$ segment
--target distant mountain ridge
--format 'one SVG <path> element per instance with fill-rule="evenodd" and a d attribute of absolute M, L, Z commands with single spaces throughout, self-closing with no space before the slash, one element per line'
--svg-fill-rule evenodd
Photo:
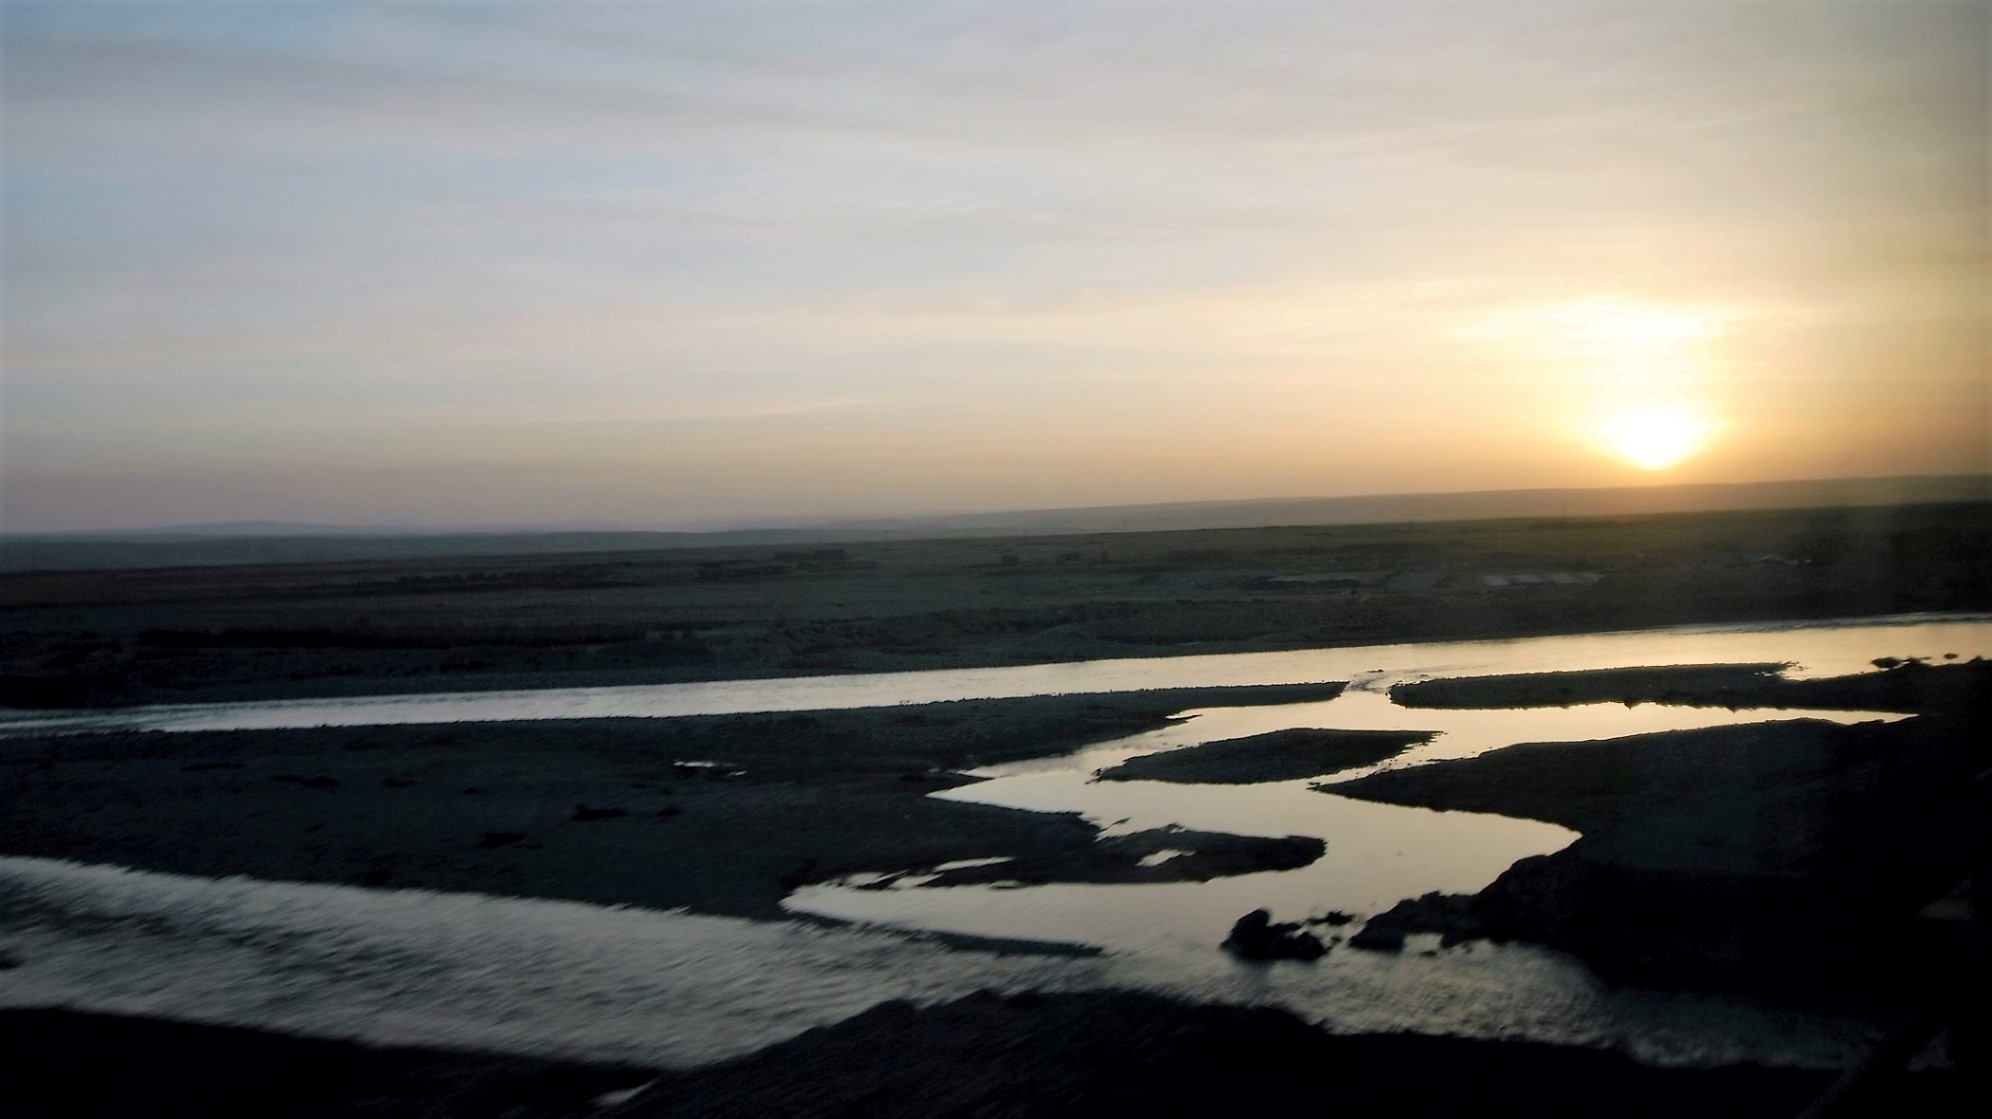
<path fill-rule="evenodd" d="M 85 540 L 157 541 L 225 538 L 232 539 L 278 537 L 358 537 L 520 534 L 609 533 L 660 531 L 611 521 L 445 526 L 396 525 L 391 524 L 357 525 L 251 520 L 172 525 L 131 529 L 82 530 L 65 532 L 0 534 L 0 539 L 31 540 Z"/>
<path fill-rule="evenodd" d="M 1600 488 L 1571 488 L 1370 495 L 1316 498 L 1269 498 L 931 516 L 916 518 L 815 522 L 806 527 L 932 532 L 944 535 L 981 531 L 1004 534 L 1037 534 L 1453 520 L 1556 516 L 1600 516 L 1755 509 L 1938 503 L 1992 500 L 1992 474 Z"/>
<path fill-rule="evenodd" d="M 478 555 L 608 552 L 724 546 L 811 545 L 884 538 L 1041 535 L 1542 517 L 1585 517 L 1764 509 L 1992 501 L 1992 474 L 1631 487 L 1544 489 L 1183 502 L 887 518 L 789 519 L 703 531 L 637 529 L 593 522 L 485 528 L 304 525 L 251 521 L 134 530 L 0 536 L 0 571 L 64 570 L 332 561 Z"/>

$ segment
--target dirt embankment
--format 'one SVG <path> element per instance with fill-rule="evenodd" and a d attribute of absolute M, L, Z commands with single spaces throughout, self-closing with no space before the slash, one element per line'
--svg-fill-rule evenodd
<path fill-rule="evenodd" d="M 1787 721 L 1595 742 L 1521 745 L 1469 759 L 1376 775 L 1334 787 L 1335 794 L 1431 808 L 1488 812 L 1546 820 L 1579 830 L 1583 837 L 1561 852 L 1522 860 L 1472 900 L 1469 914 L 1486 934 L 1547 944 L 1574 952 L 1604 974 L 1639 982 L 1711 987 L 1770 987 L 1812 998 L 1891 990 L 1915 981 L 1918 966 L 1943 967 L 1942 957 L 1921 949 L 1914 911 L 1945 893 L 1965 874 L 1984 825 L 1972 780 L 1992 759 L 1983 737 L 1992 664 L 1944 668 L 1904 668 L 1874 677 L 1775 685 L 1796 704 L 1905 707 L 1922 713 L 1901 723 L 1842 726 L 1815 721 Z M 1409 909 L 1382 924 L 1429 925 Z M 1458 932 L 1459 907 L 1423 906 L 1447 914 L 1449 931 Z"/>
<path fill-rule="evenodd" d="M 957 770 L 1065 751 L 1169 724 L 1175 712 L 1197 707 L 1318 700 L 1337 694 L 1340 684 L 1277 687 L 1217 688 L 967 702 L 803 714 L 263 731 L 123 734 L 0 740 L 0 853 L 105 862 L 178 873 L 468 891 L 671 908 L 761 918 L 786 916 L 778 901 L 798 885 L 859 871 L 931 866 L 971 858 L 1012 856 L 1040 881 L 1110 878 L 1119 862 L 1131 880 L 1169 880 L 1301 864 L 1316 857 L 1284 841 L 1205 836 L 1205 854 L 1138 869 L 1141 849 L 1095 846 L 1096 829 L 1075 817 L 933 799 L 927 793 L 972 781 Z M 1195 834 L 1168 836 L 1170 848 L 1199 850 Z"/>

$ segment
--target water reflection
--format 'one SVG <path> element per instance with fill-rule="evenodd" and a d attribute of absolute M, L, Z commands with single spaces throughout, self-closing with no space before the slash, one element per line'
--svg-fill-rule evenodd
<path fill-rule="evenodd" d="M 1372 915 L 1426 891 L 1477 893 L 1519 858 L 1561 850 L 1577 833 L 1551 824 L 1466 812 L 1446 812 L 1354 800 L 1317 789 L 1383 769 L 1468 757 L 1524 741 L 1581 741 L 1804 717 L 1844 724 L 1904 717 L 1883 712 L 1755 711 L 1605 703 L 1519 710 L 1402 709 L 1389 700 L 1387 688 L 1407 675 L 1373 674 L 1362 688 L 1324 702 L 1198 711 L 1185 723 L 1046 759 L 1036 759 L 975 771 L 987 780 L 933 794 L 942 798 L 1048 812 L 1074 812 L 1114 834 L 1171 826 L 1244 835 L 1317 837 L 1328 843 L 1324 857 L 1303 868 L 1188 883 L 1125 885 L 964 886 L 881 890 L 858 888 L 876 881 L 821 885 L 799 891 L 784 903 L 797 911 L 892 926 L 983 935 L 1072 941 L 1118 952 L 1203 953 L 1223 938 L 1230 922 L 1251 909 L 1268 906 L 1283 921 L 1333 910 Z M 1317 778 L 1243 785 L 1093 779 L 1094 774 L 1136 756 L 1292 727 L 1436 731 L 1435 738 L 1389 761 Z"/>
<path fill-rule="evenodd" d="M 0 986 L 0 1007 L 58 1006 L 295 1031 L 305 1035 L 674 1067 L 735 1056 L 895 997 L 931 1004 L 985 988 L 1003 991 L 1135 988 L 1199 1000 L 1280 1005 L 1342 1032 L 1409 1031 L 1618 1047 L 1653 1062 L 1842 1064 L 1861 1051 L 1872 1031 L 1850 1018 L 1783 1012 L 1741 999 L 1609 989 L 1567 957 L 1519 946 L 1454 949 L 1435 957 L 1338 951 L 1319 964 L 1246 965 L 1214 949 L 1183 957 L 1141 952 L 1095 958 L 1012 956 L 949 948 L 884 932 L 489 896 L 177 876 L 25 858 L 0 858 L 0 949 L 20 963 Z"/>
<path fill-rule="evenodd" d="M 858 708 L 955 700 L 1202 686 L 1296 683 L 1409 675 L 1460 676 L 1673 664 L 1792 662 L 1799 677 L 1832 676 L 1864 670 L 1875 656 L 1971 655 L 1992 650 L 1992 615 L 1958 614 L 1657 630 L 1500 640 L 1387 645 L 1261 653 L 1149 658 L 957 670 L 636 686 L 160 706 L 102 711 L 19 713 L 0 719 L 0 735 L 118 730 L 215 730 L 610 717 L 648 717 Z"/>

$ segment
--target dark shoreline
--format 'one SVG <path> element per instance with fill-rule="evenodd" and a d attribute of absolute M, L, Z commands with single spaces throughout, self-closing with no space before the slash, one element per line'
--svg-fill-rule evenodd
<path fill-rule="evenodd" d="M 1136 757 L 1098 773 L 1099 780 L 1149 780 L 1188 783 L 1245 784 L 1303 779 L 1384 761 L 1434 737 L 1427 731 L 1352 731 L 1298 728 L 1204 743 Z"/>
<path fill-rule="evenodd" d="M 292 679 L 123 693 L 112 699 L 72 691 L 64 681 L 0 680 L 0 713 L 28 717 L 66 713 L 111 713 L 145 707 L 543 691 L 802 679 L 993 668 L 1051 667 L 1092 661 L 1289 652 L 1388 645 L 1484 642 L 1661 631 L 1739 628 L 1788 629 L 1875 624 L 1891 619 L 1914 620 L 1923 616 L 1992 619 L 1992 602 L 1954 609 L 1849 613 L 1826 607 L 1809 613 L 1729 612 L 1708 616 L 1662 616 L 1649 621 L 1609 619 L 1577 626 L 1506 621 L 1499 626 L 1464 628 L 1428 627 L 1366 633 L 1344 639 L 1194 641 L 1157 645 L 1096 641 L 1067 654 L 1022 656 L 995 650 L 973 650 L 942 655 L 856 651 L 833 660 L 706 669 L 612 669 L 580 671 L 413 676 L 344 675 L 315 679 Z"/>
<path fill-rule="evenodd" d="M 1970 693 L 1985 686 L 1983 678 L 1968 674 L 1986 662 L 1977 656 L 1965 661 L 1954 656 L 1929 662 L 1876 658 L 1877 672 L 1829 679 L 1786 679 L 1778 674 L 1785 666 L 1776 664 L 1678 665 L 1444 678 L 1403 683 L 1390 688 L 1391 701 L 1408 709 L 1431 708 L 1470 709 L 1548 707 L 1607 702 L 1628 704 L 1650 703 L 1774 711 L 1793 708 L 1828 710 L 1879 710 L 1912 713 L 1959 707 L 1972 701 Z"/>

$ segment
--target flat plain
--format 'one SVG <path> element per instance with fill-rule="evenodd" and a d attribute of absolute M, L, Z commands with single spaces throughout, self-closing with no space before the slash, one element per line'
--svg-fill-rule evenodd
<path fill-rule="evenodd" d="M 1636 629 L 1675 624 L 1749 622 L 1992 608 L 1992 504 L 1962 504 L 1776 511 L 933 540 L 880 540 L 818 545 L 0 574 L 0 705 L 41 708 L 819 675 Z"/>

